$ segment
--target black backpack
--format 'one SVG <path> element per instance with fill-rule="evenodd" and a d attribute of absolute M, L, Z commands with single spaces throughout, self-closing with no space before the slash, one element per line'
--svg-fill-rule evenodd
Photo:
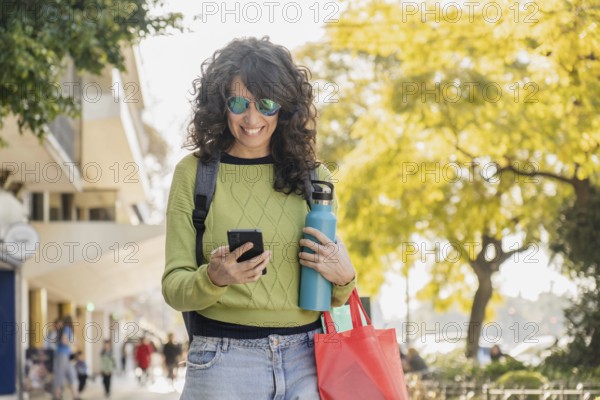
<path fill-rule="evenodd" d="M 197 266 L 203 264 L 203 236 L 206 227 L 205 222 L 215 190 L 218 171 L 220 155 L 217 155 L 214 160 L 204 164 L 199 158 L 195 183 L 194 202 L 195 207 L 192 213 L 192 218 L 193 224 L 196 230 L 196 262 Z M 189 338 L 191 344 L 193 337 L 193 333 L 198 331 L 202 322 L 197 312 L 193 311 L 182 312 L 184 321 Z M 310 178 L 305 183 L 307 196 L 306 201 L 311 208 L 310 196 L 315 189 L 309 180 L 317 180 L 317 170 L 313 169 L 310 174 Z"/>

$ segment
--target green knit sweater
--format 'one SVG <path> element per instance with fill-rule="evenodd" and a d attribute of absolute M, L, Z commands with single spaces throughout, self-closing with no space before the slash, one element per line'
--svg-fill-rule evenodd
<path fill-rule="evenodd" d="M 272 163 L 246 165 L 220 162 L 214 196 L 206 220 L 206 230 L 203 237 L 203 252 L 206 261 L 210 258 L 210 252 L 215 248 L 227 244 L 226 230 L 238 228 L 258 228 L 262 230 L 265 249 L 271 250 L 271 259 L 267 271 L 257 282 L 220 287 L 213 284 L 207 275 L 207 263 L 197 267 L 195 257 L 196 233 L 191 217 L 194 206 L 193 198 L 198 159 L 191 154 L 182 159 L 175 169 L 167 207 L 166 265 L 162 280 L 162 291 L 167 304 L 180 311 L 196 310 L 205 317 L 220 321 L 250 326 L 281 327 L 305 325 L 315 321 L 319 316 L 320 312 L 304 310 L 298 307 L 300 276 L 300 267 L 298 259 L 299 246 L 308 206 L 303 197 L 295 194 L 286 195 L 273 189 L 274 168 Z M 332 305 L 338 306 L 346 302 L 355 284 L 355 280 L 344 286 L 333 285 Z M 319 178 L 326 180 L 332 178 L 326 168 L 321 166 L 318 171 Z"/>

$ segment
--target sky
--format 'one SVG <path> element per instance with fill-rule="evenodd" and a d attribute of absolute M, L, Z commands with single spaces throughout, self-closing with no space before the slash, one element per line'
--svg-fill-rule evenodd
<path fill-rule="evenodd" d="M 140 45 L 141 61 L 141 81 L 145 83 L 144 98 L 147 109 L 144 118 L 155 127 L 168 141 L 172 149 L 169 169 L 188 152 L 181 149 L 190 115 L 190 91 L 193 80 L 199 76 L 201 63 L 234 38 L 244 36 L 262 37 L 267 34 L 273 42 L 286 46 L 291 50 L 309 41 L 317 41 L 324 36 L 326 23 L 334 23 L 342 11 L 336 2 L 331 0 L 238 2 L 234 1 L 203 1 L 174 0 L 165 2 L 164 7 L 156 12 L 174 11 L 183 13 L 185 32 L 145 39 Z M 574 293 L 575 286 L 556 271 L 556 266 L 550 266 L 547 254 L 542 249 L 533 249 L 529 252 L 513 257 L 504 264 L 494 278 L 495 285 L 502 294 L 535 300 L 540 294 L 551 290 L 557 294 Z M 384 319 L 401 318 L 406 312 L 406 280 L 397 273 L 389 272 L 378 299 Z M 415 294 L 428 280 L 427 266 L 418 265 L 410 270 L 410 295 L 413 299 Z M 165 179 L 164 184 L 167 188 L 171 177 L 170 173 Z"/>
<path fill-rule="evenodd" d="M 535 301 L 541 293 L 552 292 L 558 295 L 573 295 L 577 292 L 575 284 L 558 272 L 558 268 L 555 262 L 550 263 L 547 252 L 539 248 L 535 248 L 518 255 L 513 256 L 502 265 L 499 272 L 492 277 L 493 286 L 503 295 L 514 297 L 520 296 L 525 299 Z M 386 276 L 386 283 L 382 286 L 379 298 L 384 319 L 402 319 L 406 314 L 406 279 L 398 272 L 388 272 Z M 425 263 L 418 263 L 409 270 L 409 293 L 411 304 L 411 311 L 419 303 L 415 301 L 416 294 L 427 282 L 429 278 L 429 269 Z M 476 279 L 473 273 L 466 276 L 473 288 L 476 289 Z M 425 256 L 424 261 L 430 261 Z"/>

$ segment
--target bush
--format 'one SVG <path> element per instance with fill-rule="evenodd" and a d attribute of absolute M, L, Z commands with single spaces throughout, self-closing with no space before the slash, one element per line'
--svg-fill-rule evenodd
<path fill-rule="evenodd" d="M 593 384 L 600 381 L 600 366 L 595 368 L 586 367 L 580 364 L 570 362 L 568 351 L 564 349 L 557 349 L 548 357 L 544 361 L 541 365 L 535 369 L 553 381 L 556 381 L 568 386 L 581 383 L 588 384 Z"/>
<path fill-rule="evenodd" d="M 537 389 L 548 383 L 547 380 L 544 376 L 537 372 L 525 370 L 521 370 L 519 371 L 514 371 L 508 372 L 501 376 L 496 383 L 495 385 L 509 389 Z M 524 400 L 537 400 L 541 397 L 538 395 L 528 395 Z"/>
<path fill-rule="evenodd" d="M 473 380 L 478 378 L 481 374 L 481 370 L 474 364 L 473 360 L 465 358 L 464 349 L 458 349 L 446 354 L 439 354 L 435 356 L 430 364 L 435 370 L 438 376 L 441 380 L 457 382 Z"/>
<path fill-rule="evenodd" d="M 526 368 L 524 364 L 518 361 L 511 357 L 504 357 L 501 361 L 489 363 L 483 370 L 483 377 L 488 379 L 492 381 L 496 381 L 500 377 L 508 372 L 513 371 L 525 370 Z"/>
<path fill-rule="evenodd" d="M 438 355 L 432 360 L 431 365 L 436 370 L 436 376 L 443 380 L 456 382 L 471 381 L 475 381 L 481 383 L 492 381 L 493 382 L 506 373 L 512 371 L 525 370 L 527 367 L 519 361 L 507 356 L 497 362 L 493 362 L 485 366 L 479 366 L 471 359 L 466 358 L 462 349 L 458 349 L 447 354 Z"/>
<path fill-rule="evenodd" d="M 541 387 L 545 384 L 547 384 L 547 380 L 544 376 L 537 372 L 524 370 L 518 371 L 511 371 L 504 374 L 497 380 L 497 385 L 506 388 L 515 388 L 536 389 Z"/>

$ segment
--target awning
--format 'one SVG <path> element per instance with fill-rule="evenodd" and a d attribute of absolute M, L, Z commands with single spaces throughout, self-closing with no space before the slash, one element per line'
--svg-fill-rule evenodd
<path fill-rule="evenodd" d="M 41 241 L 39 248 L 24 265 L 24 278 L 28 280 L 30 288 L 46 288 L 49 300 L 60 301 L 71 301 L 82 305 L 90 302 L 100 304 L 116 299 L 134 295 L 160 286 L 161 275 L 164 269 L 165 225 L 137 225 L 119 224 L 112 222 L 52 222 L 50 223 L 31 223 L 39 232 Z"/>

